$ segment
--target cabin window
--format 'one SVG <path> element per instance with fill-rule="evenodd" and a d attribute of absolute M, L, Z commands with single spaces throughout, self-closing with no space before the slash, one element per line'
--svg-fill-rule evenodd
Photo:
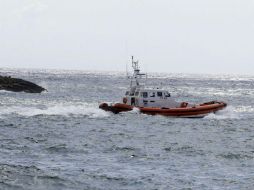
<path fill-rule="evenodd" d="M 135 96 L 139 96 L 139 92 L 135 92 Z"/>
<path fill-rule="evenodd" d="M 162 92 L 157 92 L 157 96 L 160 97 L 162 97 L 163 92 L 162 94 Z"/>
<path fill-rule="evenodd" d="M 166 92 L 165 95 L 165 97 L 171 97 L 170 93 Z"/>
<path fill-rule="evenodd" d="M 150 92 L 150 97 L 155 97 L 155 92 Z"/>
<path fill-rule="evenodd" d="M 142 94 L 143 98 L 147 98 L 148 97 L 148 93 L 147 92 L 143 92 Z"/>
<path fill-rule="evenodd" d="M 129 95 L 129 91 L 126 91 L 125 95 L 128 96 Z"/>

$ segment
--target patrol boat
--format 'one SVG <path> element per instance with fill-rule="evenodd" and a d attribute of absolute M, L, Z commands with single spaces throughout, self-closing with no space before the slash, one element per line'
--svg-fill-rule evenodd
<path fill-rule="evenodd" d="M 131 81 L 129 89 L 127 90 L 123 98 L 121 103 L 103 103 L 99 105 L 99 108 L 103 110 L 112 112 L 116 114 L 133 110 L 134 109 L 139 109 L 141 113 L 152 115 L 159 115 L 175 117 L 197 118 L 201 118 L 211 113 L 214 113 L 225 108 L 228 105 L 224 102 L 220 101 L 212 101 L 199 104 L 193 104 L 186 102 L 177 102 L 171 95 L 168 91 L 160 88 L 147 88 L 145 84 L 147 80 L 147 74 L 141 73 L 140 71 L 139 62 L 134 60 L 132 55 L 132 66 L 134 71 Z"/>

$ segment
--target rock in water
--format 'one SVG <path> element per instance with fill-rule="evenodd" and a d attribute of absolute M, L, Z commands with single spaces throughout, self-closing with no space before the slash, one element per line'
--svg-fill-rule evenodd
<path fill-rule="evenodd" d="M 35 93 L 41 93 L 41 92 L 46 90 L 46 89 L 31 82 L 16 78 L 13 78 L 4 76 L 0 76 L 0 90 L 4 90 L 16 92 L 20 92 Z"/>

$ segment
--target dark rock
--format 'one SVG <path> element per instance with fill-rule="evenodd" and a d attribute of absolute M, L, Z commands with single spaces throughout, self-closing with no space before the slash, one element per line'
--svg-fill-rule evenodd
<path fill-rule="evenodd" d="M 0 76 L 0 90 L 4 90 L 16 92 L 36 93 L 40 93 L 46 90 L 46 89 L 31 82 L 16 78 L 8 77 L 4 76 Z"/>

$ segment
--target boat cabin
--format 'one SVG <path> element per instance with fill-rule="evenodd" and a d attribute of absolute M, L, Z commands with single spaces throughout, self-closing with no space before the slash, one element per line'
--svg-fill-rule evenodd
<path fill-rule="evenodd" d="M 123 100 L 123 102 L 129 105 L 141 107 L 164 107 L 168 108 L 175 107 L 179 107 L 179 103 L 175 102 L 168 91 L 160 89 L 138 89 L 134 91 L 126 91 L 125 96 L 125 97 Z"/>
<path fill-rule="evenodd" d="M 134 61 L 132 56 L 132 66 L 134 70 L 134 73 L 132 77 L 131 76 L 131 81 L 129 90 L 126 91 L 125 96 L 123 99 L 123 103 L 124 103 L 128 105 L 139 107 L 146 107 L 173 108 L 180 107 L 181 104 L 177 102 L 172 98 L 170 93 L 168 91 L 158 88 L 154 89 L 150 89 L 146 88 L 146 84 L 147 74 L 141 73 L 138 65 L 138 61 Z M 145 81 L 144 79 L 145 76 Z"/>

